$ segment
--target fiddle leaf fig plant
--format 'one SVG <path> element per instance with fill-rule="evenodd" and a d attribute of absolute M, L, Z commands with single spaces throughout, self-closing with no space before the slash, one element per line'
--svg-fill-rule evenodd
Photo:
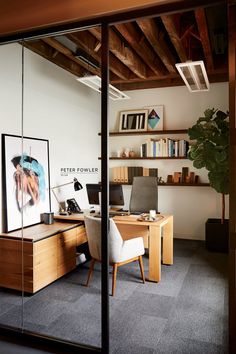
<path fill-rule="evenodd" d="M 198 169 L 205 167 L 208 171 L 209 184 L 218 192 L 222 194 L 222 224 L 225 216 L 225 195 L 229 193 L 229 114 L 213 108 L 211 109 L 207 109 L 204 113 L 204 117 L 200 117 L 197 121 L 188 131 L 189 138 L 194 141 L 188 152 L 188 158 L 193 161 L 193 166 Z"/>

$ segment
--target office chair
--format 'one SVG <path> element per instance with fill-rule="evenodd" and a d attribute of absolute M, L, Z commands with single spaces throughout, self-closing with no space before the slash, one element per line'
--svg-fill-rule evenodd
<path fill-rule="evenodd" d="M 119 266 L 138 260 L 139 262 L 140 270 L 143 283 L 145 283 L 144 271 L 142 257 L 145 251 L 144 249 L 143 238 L 139 237 L 124 241 L 123 240 L 114 220 L 110 219 L 110 229 L 108 238 L 109 246 L 109 264 L 113 267 L 112 288 L 112 297 L 115 293 L 116 285 L 117 270 Z M 101 262 L 101 219 L 96 218 L 89 216 L 85 216 L 84 218 L 89 249 L 92 259 L 90 264 L 90 268 L 88 274 L 86 286 L 88 286 L 92 276 L 94 265 L 96 261 Z"/>
<path fill-rule="evenodd" d="M 130 200 L 130 206 L 129 208 L 131 213 L 133 212 L 148 213 L 150 209 L 151 210 L 156 210 L 157 213 L 158 211 L 158 190 L 157 177 L 141 176 L 139 177 L 133 177 L 133 181 Z"/>

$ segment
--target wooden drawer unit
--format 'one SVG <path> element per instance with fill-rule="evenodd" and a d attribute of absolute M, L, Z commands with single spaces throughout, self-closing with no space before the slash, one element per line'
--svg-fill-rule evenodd
<path fill-rule="evenodd" d="M 30 242 L 23 242 L 19 240 L 4 239 L 0 239 L 0 286 L 4 287 L 18 290 L 22 290 L 22 284 L 24 284 L 23 287 L 27 292 L 33 292 L 33 244 Z M 23 264 L 24 278 L 22 275 L 22 261 L 23 259 Z"/>
<path fill-rule="evenodd" d="M 25 292 L 34 293 L 62 276 L 76 267 L 76 246 L 79 238 L 79 244 L 87 241 L 84 227 L 77 224 L 65 223 L 55 223 L 52 225 L 38 225 L 27 228 L 25 234 L 27 239 L 21 240 L 21 233 L 17 231 L 9 234 L 2 234 L 0 238 L 0 286 L 17 290 L 24 290 Z M 41 231 L 42 239 L 37 239 Z M 22 259 L 23 261 L 23 276 L 22 273 Z"/>
<path fill-rule="evenodd" d="M 88 241 L 87 240 L 87 239 L 85 227 L 84 225 L 81 225 L 76 228 L 77 232 L 76 239 L 76 246 L 78 246 Z"/>
<path fill-rule="evenodd" d="M 61 233 L 57 235 L 57 276 L 58 278 L 62 276 L 76 267 L 76 246 L 77 228 L 75 228 L 68 231 Z"/>
<path fill-rule="evenodd" d="M 33 279 L 34 287 L 33 292 L 35 292 L 57 279 L 57 235 L 42 240 L 33 244 L 34 254 L 33 252 L 34 258 L 34 270 Z"/>

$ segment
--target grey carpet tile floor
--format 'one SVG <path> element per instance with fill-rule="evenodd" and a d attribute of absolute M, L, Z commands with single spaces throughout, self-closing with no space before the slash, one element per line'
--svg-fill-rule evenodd
<path fill-rule="evenodd" d="M 137 354 L 172 353 L 178 354 L 219 353 L 227 353 L 227 322 L 228 302 L 227 279 L 227 255 L 207 252 L 204 247 L 204 243 L 200 241 L 174 240 L 174 266 L 162 266 L 162 278 L 160 283 L 142 283 L 137 262 L 123 266 L 118 270 L 117 288 L 115 297 L 110 297 L 110 320 L 111 354 L 133 353 Z M 67 340 L 97 346 L 101 346 L 101 267 L 97 263 L 89 288 L 85 287 L 89 263 L 86 263 L 34 295 L 26 295 L 23 300 L 24 304 L 23 313 L 21 305 L 21 293 L 0 289 L 0 323 L 19 328 L 23 325 L 24 329 Z M 147 275 L 148 269 L 148 255 L 144 259 L 144 268 Z"/>

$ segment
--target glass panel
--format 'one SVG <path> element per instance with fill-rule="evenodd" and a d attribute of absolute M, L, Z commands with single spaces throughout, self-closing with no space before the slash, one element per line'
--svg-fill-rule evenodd
<path fill-rule="evenodd" d="M 98 134 L 101 128 L 100 93 L 76 80 L 87 75 L 100 75 L 100 51 L 97 45 L 99 41 L 89 30 L 79 31 L 25 42 L 25 76 L 24 141 L 23 145 L 28 197 L 23 217 L 24 221 L 29 227 L 24 229 L 24 238 L 29 238 L 33 247 L 28 255 L 33 259 L 32 272 L 25 272 L 25 278 L 29 279 L 30 287 L 25 287 L 24 300 L 24 330 L 34 332 L 72 342 L 101 347 L 101 267 L 97 261 L 89 287 L 85 287 L 91 259 L 84 223 L 84 209 L 90 216 L 90 205 L 88 200 L 86 184 L 97 184 L 101 181 L 100 170 L 100 138 Z M 93 28 L 93 32 L 99 35 L 101 28 Z M 92 208 L 99 209 L 99 203 Z M 94 67 L 95 59 L 98 67 Z"/>
<path fill-rule="evenodd" d="M 22 269 L 25 265 L 22 261 L 22 233 L 21 229 L 22 221 L 21 207 L 20 209 L 21 198 L 18 192 L 21 186 L 21 172 L 17 165 L 21 157 L 22 129 L 22 48 L 20 44 L 16 44 L 0 45 L 0 83 L 1 101 L 0 112 L 2 145 L 1 162 L 2 169 L 1 178 L 2 191 L 1 206 L 1 217 L 0 222 L 1 226 L 0 247 L 0 325 L 22 329 Z M 19 142 L 18 146 L 15 145 L 15 139 L 16 135 Z"/>

